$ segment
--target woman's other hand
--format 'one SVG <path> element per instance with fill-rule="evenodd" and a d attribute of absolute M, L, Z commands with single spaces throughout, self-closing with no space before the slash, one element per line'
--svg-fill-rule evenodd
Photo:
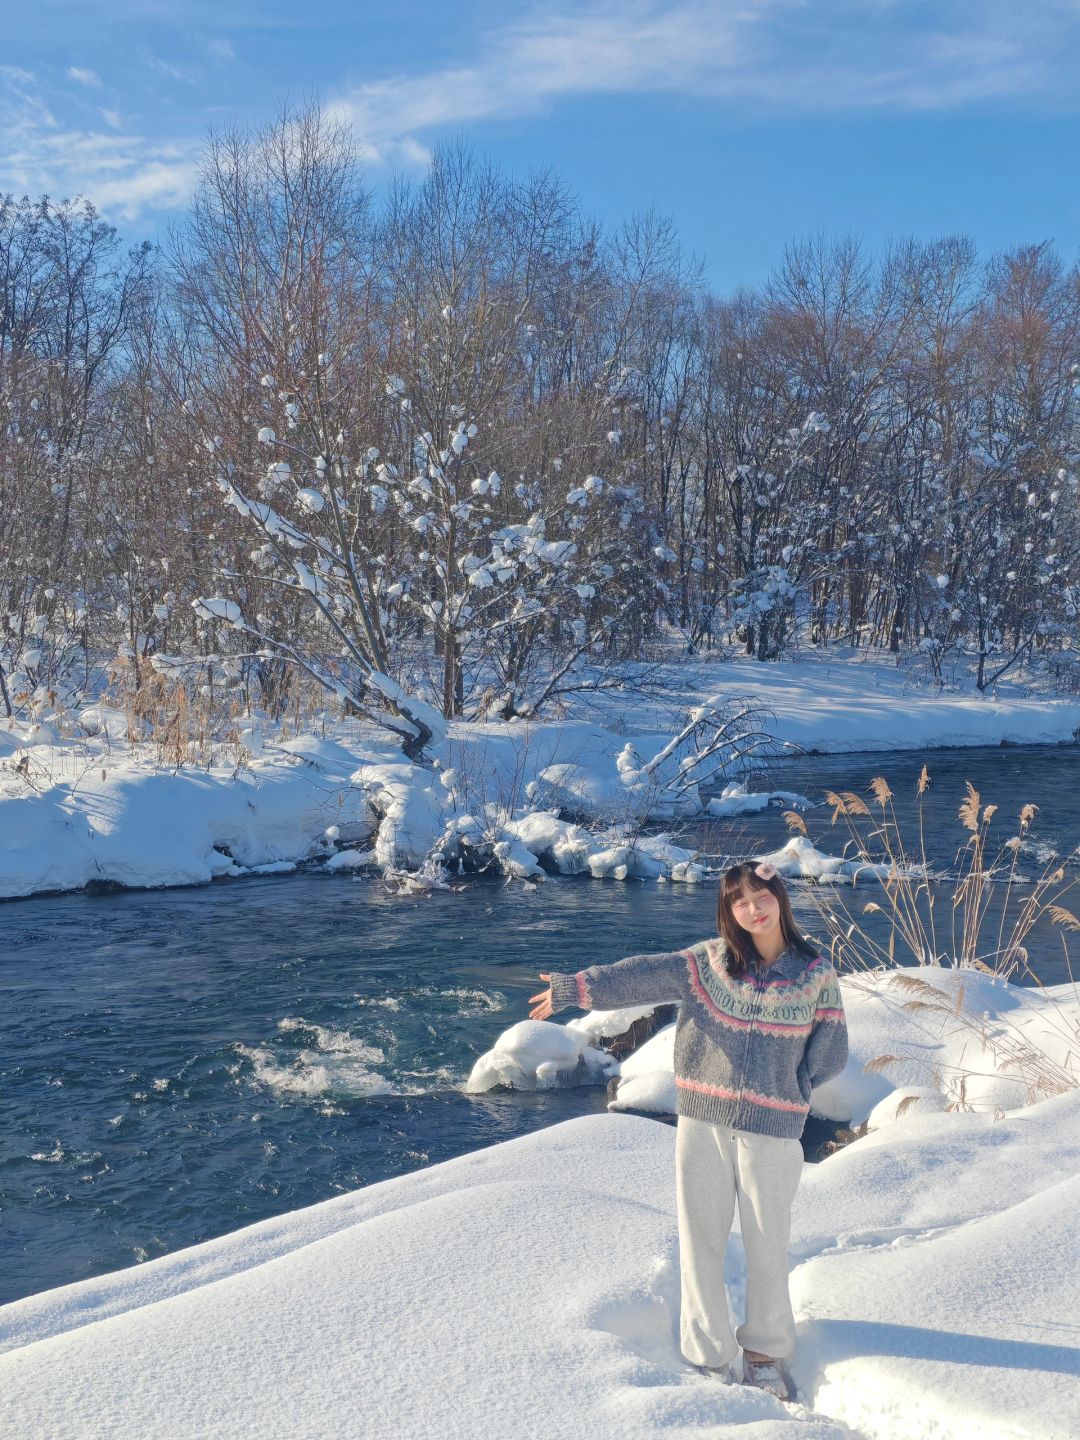
<path fill-rule="evenodd" d="M 547 1019 L 553 1012 L 552 1007 L 552 991 L 549 983 L 548 988 L 529 998 L 531 1002 L 537 1001 L 541 1002 L 530 1013 L 530 1018 L 537 1020 Z M 550 981 L 550 972 L 538 972 L 540 979 Z"/>

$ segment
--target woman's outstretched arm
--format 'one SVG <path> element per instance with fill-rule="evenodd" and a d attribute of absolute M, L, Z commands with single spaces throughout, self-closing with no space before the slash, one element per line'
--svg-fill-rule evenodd
<path fill-rule="evenodd" d="M 545 1019 L 552 1013 L 574 1005 L 585 1010 L 600 1010 L 653 1003 L 677 1002 L 685 997 L 688 985 L 686 953 L 681 950 L 638 955 L 605 965 L 595 965 L 573 973 L 539 972 L 540 978 L 549 980 L 549 990 L 529 998 L 540 1003 L 529 1013 L 532 1019 Z"/>

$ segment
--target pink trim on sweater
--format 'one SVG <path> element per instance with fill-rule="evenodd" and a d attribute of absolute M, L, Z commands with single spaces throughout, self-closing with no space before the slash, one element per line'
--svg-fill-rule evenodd
<path fill-rule="evenodd" d="M 829 1008 L 819 1008 L 816 1012 L 816 1019 L 820 1021 L 840 1021 L 844 1019 L 845 1013 L 843 1009 Z"/>
<path fill-rule="evenodd" d="M 682 1088 L 727 1099 L 744 1099 L 752 1103 L 775 1109 L 801 1113 L 809 1110 L 809 1105 L 786 1101 L 781 1097 L 766 1096 L 744 1088 L 741 1092 L 724 1087 L 676 1076 L 676 1085 Z"/>
<path fill-rule="evenodd" d="M 585 1009 L 592 1009 L 592 1003 L 587 984 L 584 977 L 584 973 L 579 971 L 576 976 L 578 999 L 578 1008 Z"/>
<path fill-rule="evenodd" d="M 719 1009 L 701 983 L 697 959 L 691 951 L 682 952 L 689 959 L 688 972 L 691 985 L 695 995 L 714 1018 L 729 1028 L 743 1031 L 754 1028 L 789 1038 L 806 1034 L 811 1030 L 813 1022 L 798 1024 L 757 1019 L 744 1019 L 730 1015 Z"/>
<path fill-rule="evenodd" d="M 697 959 L 692 950 L 685 950 L 683 953 L 688 961 L 688 976 L 693 993 L 703 1005 L 714 1017 L 726 1022 L 728 1018 L 715 1004 L 702 985 L 698 969 Z"/>
<path fill-rule="evenodd" d="M 756 1026 L 758 1030 L 791 1038 L 800 1035 L 806 1035 L 812 1029 L 813 1021 L 802 1024 L 790 1024 L 785 1022 L 757 1020 Z M 740 1022 L 740 1024 L 748 1027 L 756 1022 L 750 1021 Z"/>

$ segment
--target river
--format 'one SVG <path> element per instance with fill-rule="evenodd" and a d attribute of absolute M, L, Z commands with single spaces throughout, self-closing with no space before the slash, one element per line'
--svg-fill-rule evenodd
<path fill-rule="evenodd" d="M 4 1005 L 0 1026 L 0 1089 L 4 1117 L 0 1177 L 0 1303 L 160 1255 L 295 1208 L 606 1106 L 605 1089 L 467 1094 L 462 1089 L 474 1061 L 509 1025 L 526 1018 L 540 969 L 569 971 L 632 953 L 671 948 L 714 933 L 715 884 L 696 886 L 552 878 L 537 887 L 475 879 L 454 890 L 400 896 L 369 876 L 301 871 L 291 875 L 242 878 L 198 888 L 63 895 L 12 901 L 2 906 Z M 934 780 L 924 813 L 934 868 L 955 870 L 965 778 L 1001 809 L 998 836 L 1010 835 L 1023 802 L 1042 807 L 1022 869 L 1033 877 L 1048 856 L 1067 853 L 1080 831 L 1080 747 L 1025 747 L 800 758 L 775 773 L 774 782 L 820 800 L 824 789 L 864 791 L 875 774 L 889 778 L 907 838 L 913 839 L 914 783 L 925 760 Z M 781 845 L 789 833 L 778 812 L 695 827 L 710 854 L 758 853 Z M 1032 959 L 1044 984 L 1067 979 L 1057 932 L 1040 931 Z M 819 848 L 839 854 L 843 838 L 824 805 L 805 816 Z M 820 934 L 808 888 L 794 885 L 799 921 Z M 849 905 L 875 896 L 874 882 L 844 892 Z"/>

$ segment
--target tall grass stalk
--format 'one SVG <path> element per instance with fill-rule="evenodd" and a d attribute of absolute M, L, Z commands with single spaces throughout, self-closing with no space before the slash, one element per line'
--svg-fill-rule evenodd
<path fill-rule="evenodd" d="M 886 941 L 873 934 L 833 886 L 814 885 L 809 894 L 828 931 L 830 959 L 859 989 L 861 972 L 912 964 L 984 972 L 1007 981 L 1020 967 L 1040 989 L 1043 985 L 1031 964 L 1029 939 L 1040 920 L 1057 929 L 1070 981 L 1075 985 L 1066 935 L 1080 931 L 1080 920 L 1062 901 L 1076 883 L 1058 858 L 1046 865 L 1032 882 L 1019 872 L 1020 852 L 1039 808 L 1025 803 L 1018 813 L 1018 831 L 994 848 L 989 833 L 998 806 L 986 804 L 969 781 L 957 815 L 966 834 L 955 852 L 959 870 L 948 896 L 948 880 L 934 881 L 926 853 L 924 800 L 932 782 L 924 764 L 917 782 L 918 843 L 913 853 L 905 844 L 893 803 L 893 793 L 883 776 L 870 781 L 874 809 L 856 792 L 826 792 L 834 825 L 843 820 L 850 834 L 844 852 L 854 851 L 861 862 L 852 883 L 867 873 L 879 881 L 881 896 L 862 905 L 862 916 L 883 915 L 890 925 Z M 965 984 L 961 981 L 952 997 L 919 976 L 898 973 L 873 989 L 877 998 L 904 1011 L 941 1019 L 938 1035 L 966 1031 L 980 1060 L 972 1064 L 954 1063 L 921 1053 L 877 1056 L 865 1064 L 866 1071 L 888 1071 L 895 1063 L 916 1061 L 928 1069 L 928 1079 L 948 1096 L 947 1109 L 971 1109 L 967 1088 L 971 1079 L 1010 1073 L 1024 1085 L 1028 1104 L 1080 1085 L 1080 1025 L 1061 1005 L 1039 1005 L 1039 1022 L 1058 1043 L 1041 1048 L 1008 1013 L 990 1018 L 965 1008 Z M 949 951 L 942 954 L 935 915 L 935 886 L 950 904 Z M 793 811 L 784 814 L 789 829 L 807 835 L 805 819 Z M 1002 905 L 996 928 L 987 919 L 997 900 Z M 910 1095 L 896 1108 L 898 1116 L 919 1097 Z"/>
<path fill-rule="evenodd" d="M 912 963 L 978 969 L 1007 979 L 1020 967 L 1037 983 L 1041 983 L 1030 964 L 1028 940 L 1034 926 L 1042 919 L 1059 928 L 1068 966 L 1066 932 L 1080 927 L 1080 922 L 1061 901 L 1076 884 L 1059 858 L 1047 863 L 1033 882 L 1022 878 L 1018 869 L 1020 852 L 1039 808 L 1025 803 L 1019 811 L 1018 832 L 993 848 L 989 829 L 999 806 L 983 803 L 970 780 L 957 815 L 966 833 L 955 853 L 959 875 L 954 879 L 950 903 L 949 950 L 941 951 L 936 913 L 939 889 L 949 883 L 934 879 L 927 854 L 924 801 L 932 783 L 925 764 L 917 781 L 918 843 L 914 852 L 907 847 L 893 806 L 893 793 L 883 776 L 869 782 L 875 810 L 856 792 L 826 792 L 834 826 L 842 819 L 849 833 L 843 853 L 854 852 L 860 861 L 852 883 L 868 875 L 879 881 L 881 898 L 864 903 L 861 915 L 885 915 L 889 927 L 886 941 L 871 933 L 835 887 L 815 886 L 809 892 L 829 934 L 831 959 L 837 968 L 850 971 Z M 796 812 L 784 812 L 789 830 L 808 835 L 805 819 Z M 987 918 L 995 899 L 1002 903 L 995 934 Z"/>

